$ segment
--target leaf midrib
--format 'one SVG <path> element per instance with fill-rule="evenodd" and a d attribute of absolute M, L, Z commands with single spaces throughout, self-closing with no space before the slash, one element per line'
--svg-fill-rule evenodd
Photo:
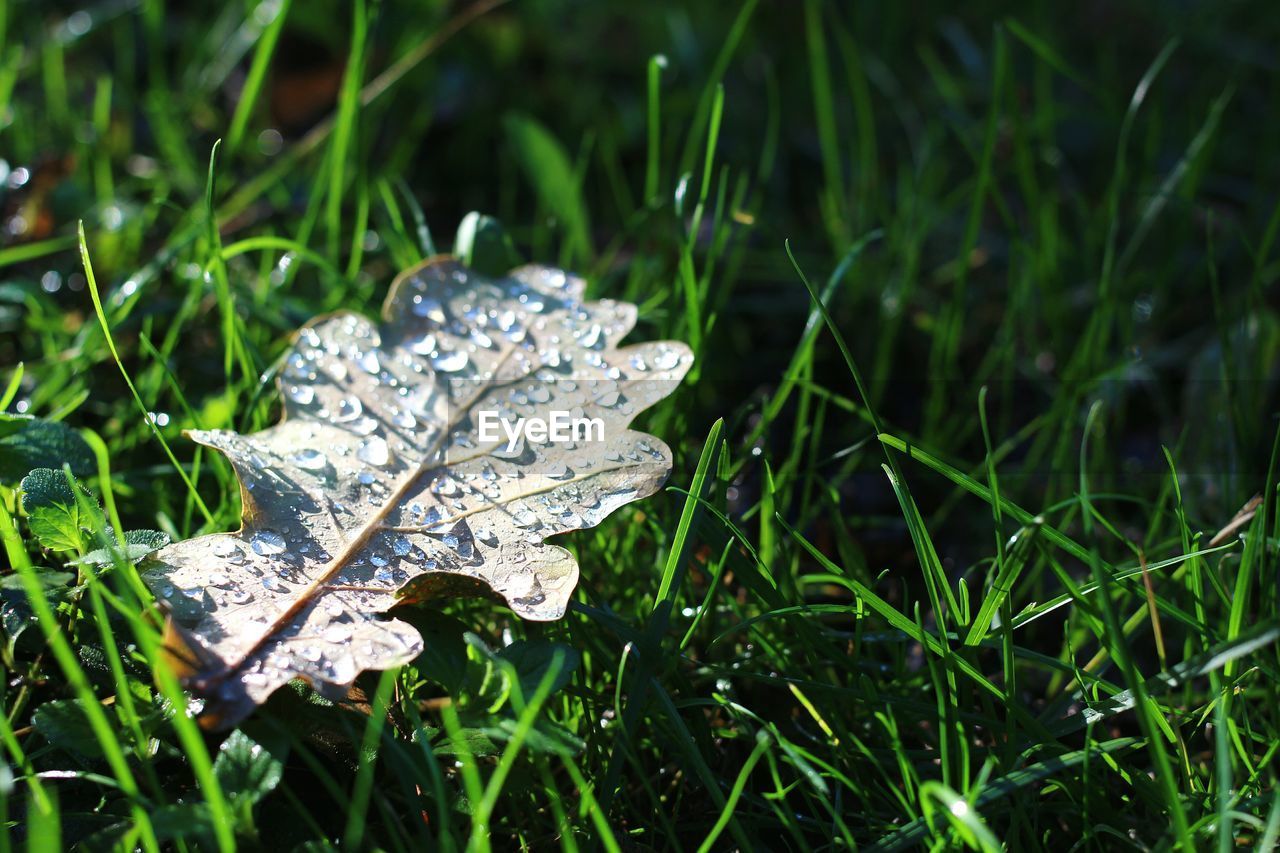
<path fill-rule="evenodd" d="M 271 620 L 256 639 L 233 661 L 228 663 L 217 676 L 217 681 L 224 680 L 241 667 L 267 642 L 290 623 L 368 543 L 369 539 L 383 527 L 387 516 L 405 500 L 411 489 L 420 477 L 437 465 L 427 466 L 458 422 L 456 416 L 446 422 L 423 454 L 421 461 L 408 471 L 389 496 L 344 545 L 339 553 L 326 563 L 319 575 L 300 591 L 288 606 Z M 517 348 L 513 345 L 506 347 L 492 369 L 495 374 Z M 456 412 L 468 412 L 484 389 L 482 385 L 464 405 L 457 407 Z"/>

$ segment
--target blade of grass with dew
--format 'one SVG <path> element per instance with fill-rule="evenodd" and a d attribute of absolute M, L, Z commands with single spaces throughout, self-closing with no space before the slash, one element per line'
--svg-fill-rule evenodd
<path fill-rule="evenodd" d="M 34 569 L 27 566 L 17 566 L 17 572 L 26 592 L 30 606 L 46 638 L 47 647 L 77 699 L 93 734 L 116 781 L 129 800 L 129 808 L 139 835 L 139 840 L 145 849 L 158 851 L 159 847 L 148 814 L 148 804 L 144 801 L 128 763 L 105 712 L 66 635 L 49 604 Z"/>
<path fill-rule="evenodd" d="M 1166 671 L 1153 676 L 1145 682 L 1144 696 L 1159 690 L 1172 690 L 1194 679 L 1204 677 L 1224 668 L 1231 662 L 1244 659 L 1280 639 L 1280 624 L 1272 622 L 1257 626 L 1246 634 L 1218 645 L 1206 652 L 1172 666 Z M 1056 736 L 1063 736 L 1076 732 L 1090 724 L 1134 708 L 1137 700 L 1133 691 L 1129 689 L 1120 692 L 1106 701 L 1089 706 L 1082 713 L 1064 718 L 1049 726 Z"/>
<path fill-rule="evenodd" d="M 4 391 L 0 396 L 0 412 L 6 411 L 21 389 L 21 385 L 25 370 L 23 362 L 18 362 L 14 368 L 9 382 Z"/>
<path fill-rule="evenodd" d="M 409 186 L 403 179 L 398 177 L 395 182 L 396 187 L 409 210 L 414 223 L 414 229 L 416 238 L 423 257 L 430 257 L 439 253 L 426 221 L 425 214 Z"/>
<path fill-rule="evenodd" d="M 1095 544 L 1091 542 L 1089 549 L 1089 565 L 1094 581 L 1102 590 L 1099 599 L 1106 629 L 1099 641 L 1109 648 L 1111 656 L 1121 668 L 1125 681 L 1134 694 L 1134 710 L 1146 740 L 1147 750 L 1155 765 L 1157 781 L 1164 796 L 1166 808 L 1172 819 L 1174 835 L 1179 846 L 1188 851 L 1195 849 L 1189 823 L 1175 783 L 1176 778 L 1153 716 L 1161 713 L 1148 696 L 1134 664 L 1125 634 L 1121 627 L 1109 590 L 1105 588 L 1106 575 Z M 1101 409 L 1100 401 L 1091 406 L 1087 417 L 1080 452 L 1080 496 L 1083 508 L 1082 525 L 1085 537 L 1092 540 L 1093 528 L 1087 473 L 1089 439 Z"/>
<path fill-rule="evenodd" d="M 79 224 L 79 242 L 82 262 L 88 286 L 98 320 L 106 342 L 113 358 L 116 363 L 141 415 L 145 420 L 154 436 L 161 445 L 170 462 L 186 485 L 193 499 L 210 527 L 216 523 L 213 516 L 150 416 L 149 409 L 142 401 L 130 376 L 121 359 L 112 336 L 110 326 L 103 308 L 92 266 L 82 223 Z"/>
<path fill-rule="evenodd" d="M 491 830 L 490 823 L 500 795 L 516 759 L 536 721 L 564 664 L 563 652 L 556 651 L 532 695 L 526 703 L 520 695 L 519 679 L 512 666 L 507 674 L 512 684 L 514 705 L 519 709 L 515 727 L 472 815 L 472 832 L 469 849 L 481 849 L 487 847 L 487 840 Z"/>
<path fill-rule="evenodd" d="M 221 253 L 223 259 L 228 260 L 251 252 L 262 251 L 280 251 L 292 254 L 313 264 L 337 282 L 345 282 L 349 277 L 332 264 L 327 257 L 291 239 L 272 236 L 257 236 L 238 241 L 222 248 Z"/>
<path fill-rule="evenodd" d="M 973 805 L 976 808 L 984 808 L 1030 785 L 1082 763 L 1094 752 L 1109 753 L 1134 749 L 1142 743 L 1139 738 L 1123 737 L 1099 743 L 1021 768 L 987 784 L 978 795 Z M 878 853 L 893 853 L 916 846 L 927 837 L 929 827 L 925 818 L 917 818 L 871 846 L 869 850 Z"/>
<path fill-rule="evenodd" d="M 163 657 L 161 642 L 152 625 L 143 615 L 149 611 L 153 600 L 134 567 L 103 528 L 94 532 L 100 546 L 106 548 L 113 561 L 110 576 L 105 572 L 89 582 L 100 632 L 110 632 L 110 626 L 100 605 L 107 602 L 128 623 L 147 660 L 151 661 L 156 686 L 174 710 L 171 723 L 178 736 L 179 743 L 190 764 L 200 790 L 209 806 L 216 827 L 215 836 L 220 850 L 234 849 L 233 823 L 227 801 L 216 776 L 205 745 L 187 708 L 186 698 Z M 121 659 L 114 639 L 104 636 L 104 649 L 111 659 L 109 665 L 119 689 L 124 692 L 128 690 Z M 127 604 L 100 582 L 106 576 L 126 578 L 125 592 L 134 598 Z M 90 518 L 98 515 L 88 496 L 73 487 L 83 517 Z M 132 707 L 131 697 L 122 697 L 120 705 L 127 709 Z M 148 761 L 144 766 L 149 778 L 155 779 L 151 765 Z"/>
<path fill-rule="evenodd" d="M 779 516 L 778 522 L 789 534 L 799 544 L 830 573 L 826 578 L 832 582 L 846 587 L 856 594 L 860 600 L 887 621 L 890 625 L 918 642 L 930 652 L 943 657 L 943 648 L 938 638 L 929 632 L 921 632 L 914 621 L 903 614 L 869 588 L 855 579 L 849 577 Z M 948 664 L 1001 702 L 1033 733 L 1044 737 L 1046 741 L 1052 740 L 1047 729 L 1016 702 L 1010 702 L 1007 695 L 963 657 L 950 655 L 947 659 Z"/>
<path fill-rule="evenodd" d="M 757 743 L 743 764 L 730 790 L 729 796 L 715 823 L 698 848 L 698 853 L 709 853 L 714 847 L 715 843 L 731 819 L 749 777 L 760 759 L 771 746 L 772 740 L 765 731 L 760 731 L 757 736 Z"/>

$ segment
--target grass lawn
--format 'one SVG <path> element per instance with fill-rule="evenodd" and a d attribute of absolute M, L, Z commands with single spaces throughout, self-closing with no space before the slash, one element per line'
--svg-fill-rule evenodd
<path fill-rule="evenodd" d="M 1268 3 L 1012 4 L 491 0 L 236 0 L 223 4 L 96 0 L 87 5 L 14 1 L 0 10 L 0 850 L 729 850 L 1220 850 L 1275 847 L 1280 834 L 1280 601 L 1277 597 L 1280 430 L 1280 18 Z M 581 273 L 590 298 L 634 302 L 640 320 L 628 341 L 682 340 L 697 357 L 681 387 L 636 422 L 670 446 L 675 464 L 664 489 L 556 542 L 576 555 L 582 576 L 563 620 L 532 623 L 491 599 L 447 597 L 395 611 L 422 633 L 426 649 L 408 665 L 364 672 L 346 695 L 325 697 L 294 681 L 231 730 L 206 729 L 166 650 L 164 597 L 140 580 L 157 546 L 240 527 L 243 490 L 226 458 L 184 437 L 184 430 L 261 431 L 280 419 L 286 358 L 300 326 L 336 310 L 376 317 L 397 272 L 448 252 L 491 274 L 531 260 Z"/>

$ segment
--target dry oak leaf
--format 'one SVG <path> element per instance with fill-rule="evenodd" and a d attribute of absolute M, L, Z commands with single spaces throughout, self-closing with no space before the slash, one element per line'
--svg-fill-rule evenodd
<path fill-rule="evenodd" d="M 144 575 L 169 613 L 168 645 L 186 685 L 204 704 L 201 721 L 212 728 L 234 725 L 290 679 L 303 678 L 328 697 L 343 696 L 359 672 L 407 664 L 423 649 L 416 629 L 383 614 L 399 602 L 447 594 L 482 593 L 497 596 L 524 619 L 553 620 L 563 616 L 579 576 L 571 553 L 542 541 L 548 536 L 595 525 L 618 507 L 657 491 L 671 469 L 671 453 L 658 438 L 626 428 L 635 415 L 671 393 L 694 360 L 686 345 L 668 341 L 617 347 L 636 322 L 636 306 L 611 300 L 583 301 L 584 281 L 554 268 L 525 266 L 498 280 L 480 276 L 450 258 L 436 258 L 398 276 L 386 300 L 381 326 L 350 312 L 320 318 L 300 330 L 279 376 L 285 411 L 281 423 L 248 436 L 226 431 L 192 431 L 191 439 L 225 453 L 239 477 L 243 501 L 242 530 L 181 541 L 158 551 Z M 480 440 L 479 416 L 551 421 L 555 412 L 574 413 L 574 422 L 599 421 L 602 431 L 576 434 L 577 441 Z"/>

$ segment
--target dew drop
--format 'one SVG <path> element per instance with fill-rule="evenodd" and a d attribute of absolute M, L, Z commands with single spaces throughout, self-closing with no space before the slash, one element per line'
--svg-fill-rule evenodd
<path fill-rule="evenodd" d="M 414 354 L 426 356 L 431 354 L 436 348 L 436 339 L 434 335 L 428 333 L 419 338 L 412 340 L 409 344 L 409 348 Z"/>
<path fill-rule="evenodd" d="M 352 397 L 345 397 L 340 402 L 334 420 L 343 423 L 352 421 L 360 417 L 363 412 L 363 407 L 359 399 Z"/>
<path fill-rule="evenodd" d="M 519 506 L 514 508 L 512 514 L 513 522 L 518 526 L 525 529 L 533 529 L 542 525 L 537 516 L 527 506 Z"/>
<path fill-rule="evenodd" d="M 525 441 L 522 434 L 517 440 L 516 444 L 508 450 L 508 445 L 502 444 L 494 448 L 490 453 L 494 458 L 506 460 L 515 460 L 523 455 L 525 448 Z"/>
<path fill-rule="evenodd" d="M 317 450 L 308 448 L 300 451 L 290 457 L 290 461 L 297 467 L 306 470 L 316 471 L 324 469 L 328 464 L 328 460 L 324 453 Z"/>
<path fill-rule="evenodd" d="M 214 545 L 212 550 L 214 555 L 232 564 L 238 564 L 243 562 L 244 558 L 243 551 L 230 539 L 219 539 Z"/>
<path fill-rule="evenodd" d="M 348 430 L 354 434 L 363 436 L 371 434 L 376 431 L 378 427 L 377 423 L 373 418 L 367 417 L 362 417 L 354 423 L 349 426 Z"/>
<path fill-rule="evenodd" d="M 678 352 L 673 349 L 663 349 L 656 354 L 653 361 L 654 366 L 658 369 L 663 370 L 669 370 L 675 368 L 680 362 L 680 357 Z"/>
<path fill-rule="evenodd" d="M 438 371 L 448 373 L 457 372 L 466 367 L 469 361 L 469 355 L 464 351 L 456 350 L 454 351 L 441 351 L 431 357 L 432 366 Z"/>
<path fill-rule="evenodd" d="M 285 551 L 286 545 L 284 538 L 277 532 L 270 530 L 264 530 L 255 534 L 250 541 L 250 546 L 255 553 L 261 556 L 269 556 L 279 554 Z"/>
<path fill-rule="evenodd" d="M 391 455 L 386 441 L 380 437 L 373 437 L 361 443 L 356 453 L 357 458 L 361 461 L 374 466 L 385 466 L 388 462 Z"/>
<path fill-rule="evenodd" d="M 305 385 L 290 385 L 286 387 L 286 394 L 291 401 L 300 405 L 305 406 L 310 405 L 314 399 L 314 390 L 311 386 Z"/>
<path fill-rule="evenodd" d="M 352 635 L 352 631 L 349 627 L 341 625 L 333 625 L 326 629 L 322 635 L 325 642 L 329 643 L 338 644 L 344 643 L 350 639 Z"/>
<path fill-rule="evenodd" d="M 413 297 L 411 310 L 416 316 L 425 317 L 437 323 L 444 323 L 446 318 L 443 305 L 438 299 L 418 294 Z"/>
<path fill-rule="evenodd" d="M 584 347 L 590 349 L 594 349 L 598 347 L 601 341 L 602 335 L 602 327 L 598 324 L 594 324 L 579 336 L 579 343 Z"/>

